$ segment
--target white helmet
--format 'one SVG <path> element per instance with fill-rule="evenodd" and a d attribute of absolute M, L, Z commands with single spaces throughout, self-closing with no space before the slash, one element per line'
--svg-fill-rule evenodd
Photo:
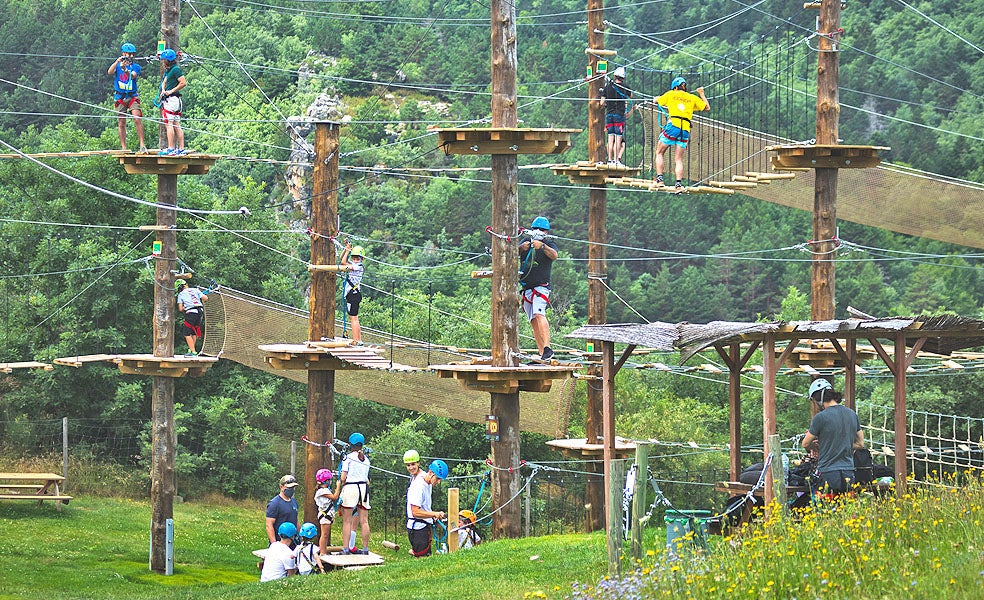
<path fill-rule="evenodd" d="M 613 77 L 624 79 L 626 76 L 625 68 L 620 66 L 615 69 L 613 73 Z"/>

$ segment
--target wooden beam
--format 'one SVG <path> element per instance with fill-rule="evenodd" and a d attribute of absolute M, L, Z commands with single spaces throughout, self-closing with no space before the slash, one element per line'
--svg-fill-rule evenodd
<path fill-rule="evenodd" d="M 776 419 L 776 370 L 775 341 L 772 336 L 767 335 L 763 342 L 763 365 L 764 369 L 763 380 L 763 447 L 768 448 L 769 437 L 777 432 Z M 764 502 L 767 507 L 774 501 L 772 474 L 771 470 L 766 470 Z"/>
<path fill-rule="evenodd" d="M 907 488 L 907 455 L 906 422 L 907 418 L 906 409 L 906 341 L 904 332 L 899 332 L 895 339 L 895 346 L 896 368 L 894 372 L 894 449 L 895 453 L 894 462 L 894 475 L 897 497 L 901 498 L 905 495 Z"/>

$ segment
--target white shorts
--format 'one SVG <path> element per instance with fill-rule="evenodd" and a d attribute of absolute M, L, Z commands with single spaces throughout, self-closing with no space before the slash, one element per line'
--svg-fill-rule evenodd
<path fill-rule="evenodd" d="M 341 494 L 342 507 L 351 509 L 357 506 L 368 510 L 370 507 L 368 499 L 368 483 L 347 483 L 342 487 Z"/>
<path fill-rule="evenodd" d="M 537 286 L 535 287 L 522 290 L 521 297 L 523 308 L 531 322 L 535 315 L 544 315 L 549 302 L 550 288 L 547 286 Z"/>
<path fill-rule="evenodd" d="M 161 106 L 162 110 L 162 117 L 165 122 L 179 122 L 182 109 L 182 98 L 175 96 L 170 96 L 163 101 Z"/>

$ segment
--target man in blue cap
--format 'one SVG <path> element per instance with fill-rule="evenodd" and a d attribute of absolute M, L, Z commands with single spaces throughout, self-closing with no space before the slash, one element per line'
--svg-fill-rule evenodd
<path fill-rule="evenodd" d="M 519 246 L 520 266 L 520 278 L 522 305 L 529 319 L 538 350 L 541 354 L 540 360 L 548 361 L 555 355 L 550 346 L 550 327 L 545 312 L 549 302 L 551 269 L 553 261 L 558 258 L 558 249 L 553 237 L 550 233 L 550 223 L 546 217 L 538 216 L 533 220 L 528 236 Z"/>

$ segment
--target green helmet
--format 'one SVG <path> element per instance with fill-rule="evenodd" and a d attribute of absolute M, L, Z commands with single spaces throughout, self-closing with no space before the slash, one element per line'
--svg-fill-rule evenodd
<path fill-rule="evenodd" d="M 419 453 L 415 450 L 412 449 L 405 452 L 403 456 L 403 460 L 405 464 L 415 463 L 419 463 L 420 459 Z"/>
<path fill-rule="evenodd" d="M 175 289 L 176 291 L 180 291 L 183 287 L 187 285 L 186 281 L 182 279 L 176 279 L 175 282 Z"/>
<path fill-rule="evenodd" d="M 362 246 L 354 246 L 350 252 L 350 256 L 355 257 L 360 257 L 364 258 L 365 254 L 364 255 L 364 250 Z"/>

